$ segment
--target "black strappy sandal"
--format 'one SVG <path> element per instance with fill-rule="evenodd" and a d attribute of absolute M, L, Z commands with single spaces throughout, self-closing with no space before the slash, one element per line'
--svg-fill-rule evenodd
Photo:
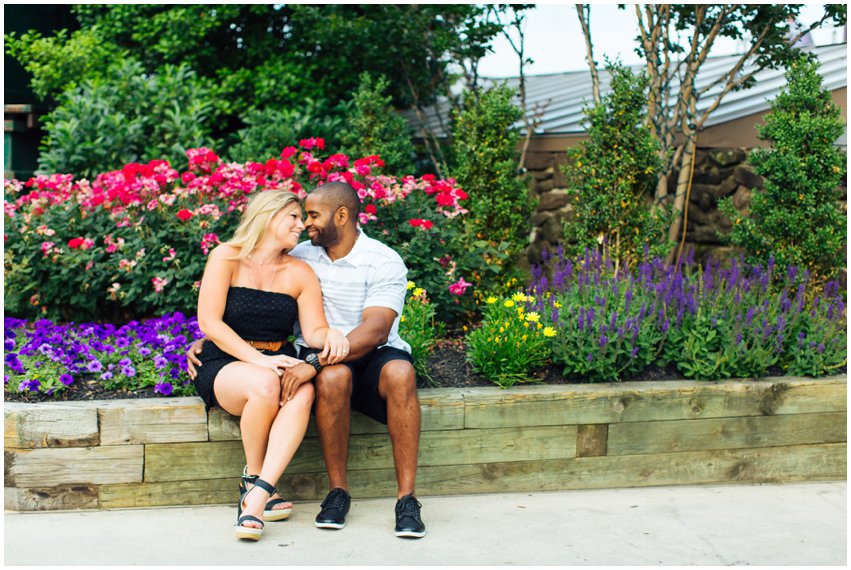
<path fill-rule="evenodd" d="M 273 522 L 285 520 L 292 514 L 292 507 L 281 509 L 273 509 L 276 505 L 289 503 L 291 502 L 281 498 L 277 498 L 268 500 L 264 508 L 263 518 L 267 522 Z M 247 475 L 247 465 L 243 471 L 239 487 L 240 495 L 244 494 L 249 484 L 254 485 L 259 475 Z"/>
<path fill-rule="evenodd" d="M 257 541 L 261 538 L 263 533 L 264 521 L 252 515 L 242 515 L 244 500 L 249 493 L 257 487 L 267 492 L 270 496 L 277 491 L 272 485 L 258 477 L 254 481 L 252 487 L 241 494 L 238 506 L 238 518 L 235 527 L 235 534 L 237 538 Z M 260 523 L 260 528 L 247 527 L 242 524 L 249 521 Z"/>

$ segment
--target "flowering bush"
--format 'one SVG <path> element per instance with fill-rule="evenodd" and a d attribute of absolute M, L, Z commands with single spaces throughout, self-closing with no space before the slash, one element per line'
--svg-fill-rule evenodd
<path fill-rule="evenodd" d="M 820 292 L 807 290 L 809 275 L 790 265 L 782 287 L 770 287 L 775 269 L 772 259 L 767 267 L 749 266 L 737 259 L 726 269 L 707 261 L 706 267 L 670 266 L 658 258 L 644 260 L 633 272 L 623 268 L 615 273 L 612 261 L 588 253 L 575 264 L 564 257 L 560 248 L 555 257 L 547 259 L 549 278 L 542 267 L 533 268 L 532 290 L 537 298 L 537 308 L 550 316 L 556 327 L 553 361 L 564 367 L 565 375 L 576 375 L 591 380 L 621 380 L 633 376 L 651 364 L 673 365 L 687 378 L 712 379 L 765 376 L 774 365 L 794 375 L 820 376 L 846 364 L 845 306 L 836 283 L 830 283 Z"/>
<path fill-rule="evenodd" d="M 459 239 L 458 218 L 467 212 L 461 205 L 468 195 L 451 180 L 438 180 L 431 176 L 394 178 L 379 173 L 383 163 L 378 155 L 352 160 L 340 153 L 321 158 L 325 145 L 322 138 L 309 138 L 263 162 L 225 163 L 209 148 L 187 150 L 188 169 L 181 173 L 165 161 L 127 164 L 120 170 L 100 174 L 93 180 L 75 180 L 69 175 L 37 176 L 26 182 L 4 181 L 6 311 L 17 316 L 42 316 L 67 320 L 104 319 L 121 320 L 173 311 L 193 311 L 207 253 L 221 240 L 231 235 L 252 192 L 283 188 L 304 196 L 306 188 L 327 181 L 344 180 L 356 188 L 364 205 L 359 221 L 370 234 L 397 248 L 406 260 L 412 277 L 447 303 L 464 292 L 448 288 L 487 264 L 487 259 L 471 253 L 471 248 Z"/>
<path fill-rule="evenodd" d="M 175 313 L 142 322 L 132 321 L 120 327 L 100 324 L 58 325 L 44 318 L 33 323 L 20 319 L 4 317 L 4 384 L 6 392 L 39 393 L 57 395 L 69 387 L 82 382 L 100 384 L 106 389 L 120 388 L 129 390 L 150 387 L 163 396 L 194 395 L 195 389 L 186 373 L 185 350 L 187 345 L 201 336 L 195 317 L 187 319 L 182 313 Z"/>
<path fill-rule="evenodd" d="M 531 372 L 547 363 L 550 357 L 551 338 L 557 334 L 546 315 L 532 309 L 534 299 L 521 292 L 516 292 L 510 297 L 487 296 L 482 325 L 467 335 L 468 358 L 475 370 L 500 386 L 506 388 L 518 382 L 533 381 L 530 377 Z"/>
<path fill-rule="evenodd" d="M 408 287 L 409 295 L 405 303 L 399 326 L 399 334 L 411 347 L 411 354 L 414 367 L 418 375 L 435 384 L 429 372 L 428 359 L 437 341 L 444 333 L 445 326 L 443 322 L 435 321 L 435 308 L 428 298 L 427 293 L 423 288 L 417 287 L 413 281 L 408 281 Z"/>

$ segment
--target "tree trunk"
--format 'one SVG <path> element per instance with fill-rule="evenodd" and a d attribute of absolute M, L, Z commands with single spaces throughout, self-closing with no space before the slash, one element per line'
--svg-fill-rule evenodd
<path fill-rule="evenodd" d="M 668 237 L 669 241 L 675 244 L 672 248 L 668 256 L 668 262 L 672 263 L 676 257 L 677 247 L 681 237 L 681 233 L 684 229 L 683 224 L 683 214 L 688 193 L 692 166 L 695 157 L 696 147 L 696 138 L 690 134 L 684 143 L 684 148 L 682 156 L 677 180 L 677 184 L 673 207 L 674 214 L 674 218 L 670 227 Z"/>

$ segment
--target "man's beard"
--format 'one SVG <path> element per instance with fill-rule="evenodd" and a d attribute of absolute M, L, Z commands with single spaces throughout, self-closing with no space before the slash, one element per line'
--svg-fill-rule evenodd
<path fill-rule="evenodd" d="M 336 229 L 333 225 L 330 225 L 323 229 L 316 228 L 315 234 L 311 239 L 311 244 L 315 246 L 328 247 L 335 244 L 339 240 L 339 235 Z"/>

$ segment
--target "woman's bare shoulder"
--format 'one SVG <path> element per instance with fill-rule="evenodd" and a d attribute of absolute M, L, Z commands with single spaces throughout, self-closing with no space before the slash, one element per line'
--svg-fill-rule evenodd
<path fill-rule="evenodd" d="M 210 251 L 209 258 L 224 261 L 238 261 L 237 257 L 240 252 L 240 248 L 226 244 L 220 244 Z"/>

